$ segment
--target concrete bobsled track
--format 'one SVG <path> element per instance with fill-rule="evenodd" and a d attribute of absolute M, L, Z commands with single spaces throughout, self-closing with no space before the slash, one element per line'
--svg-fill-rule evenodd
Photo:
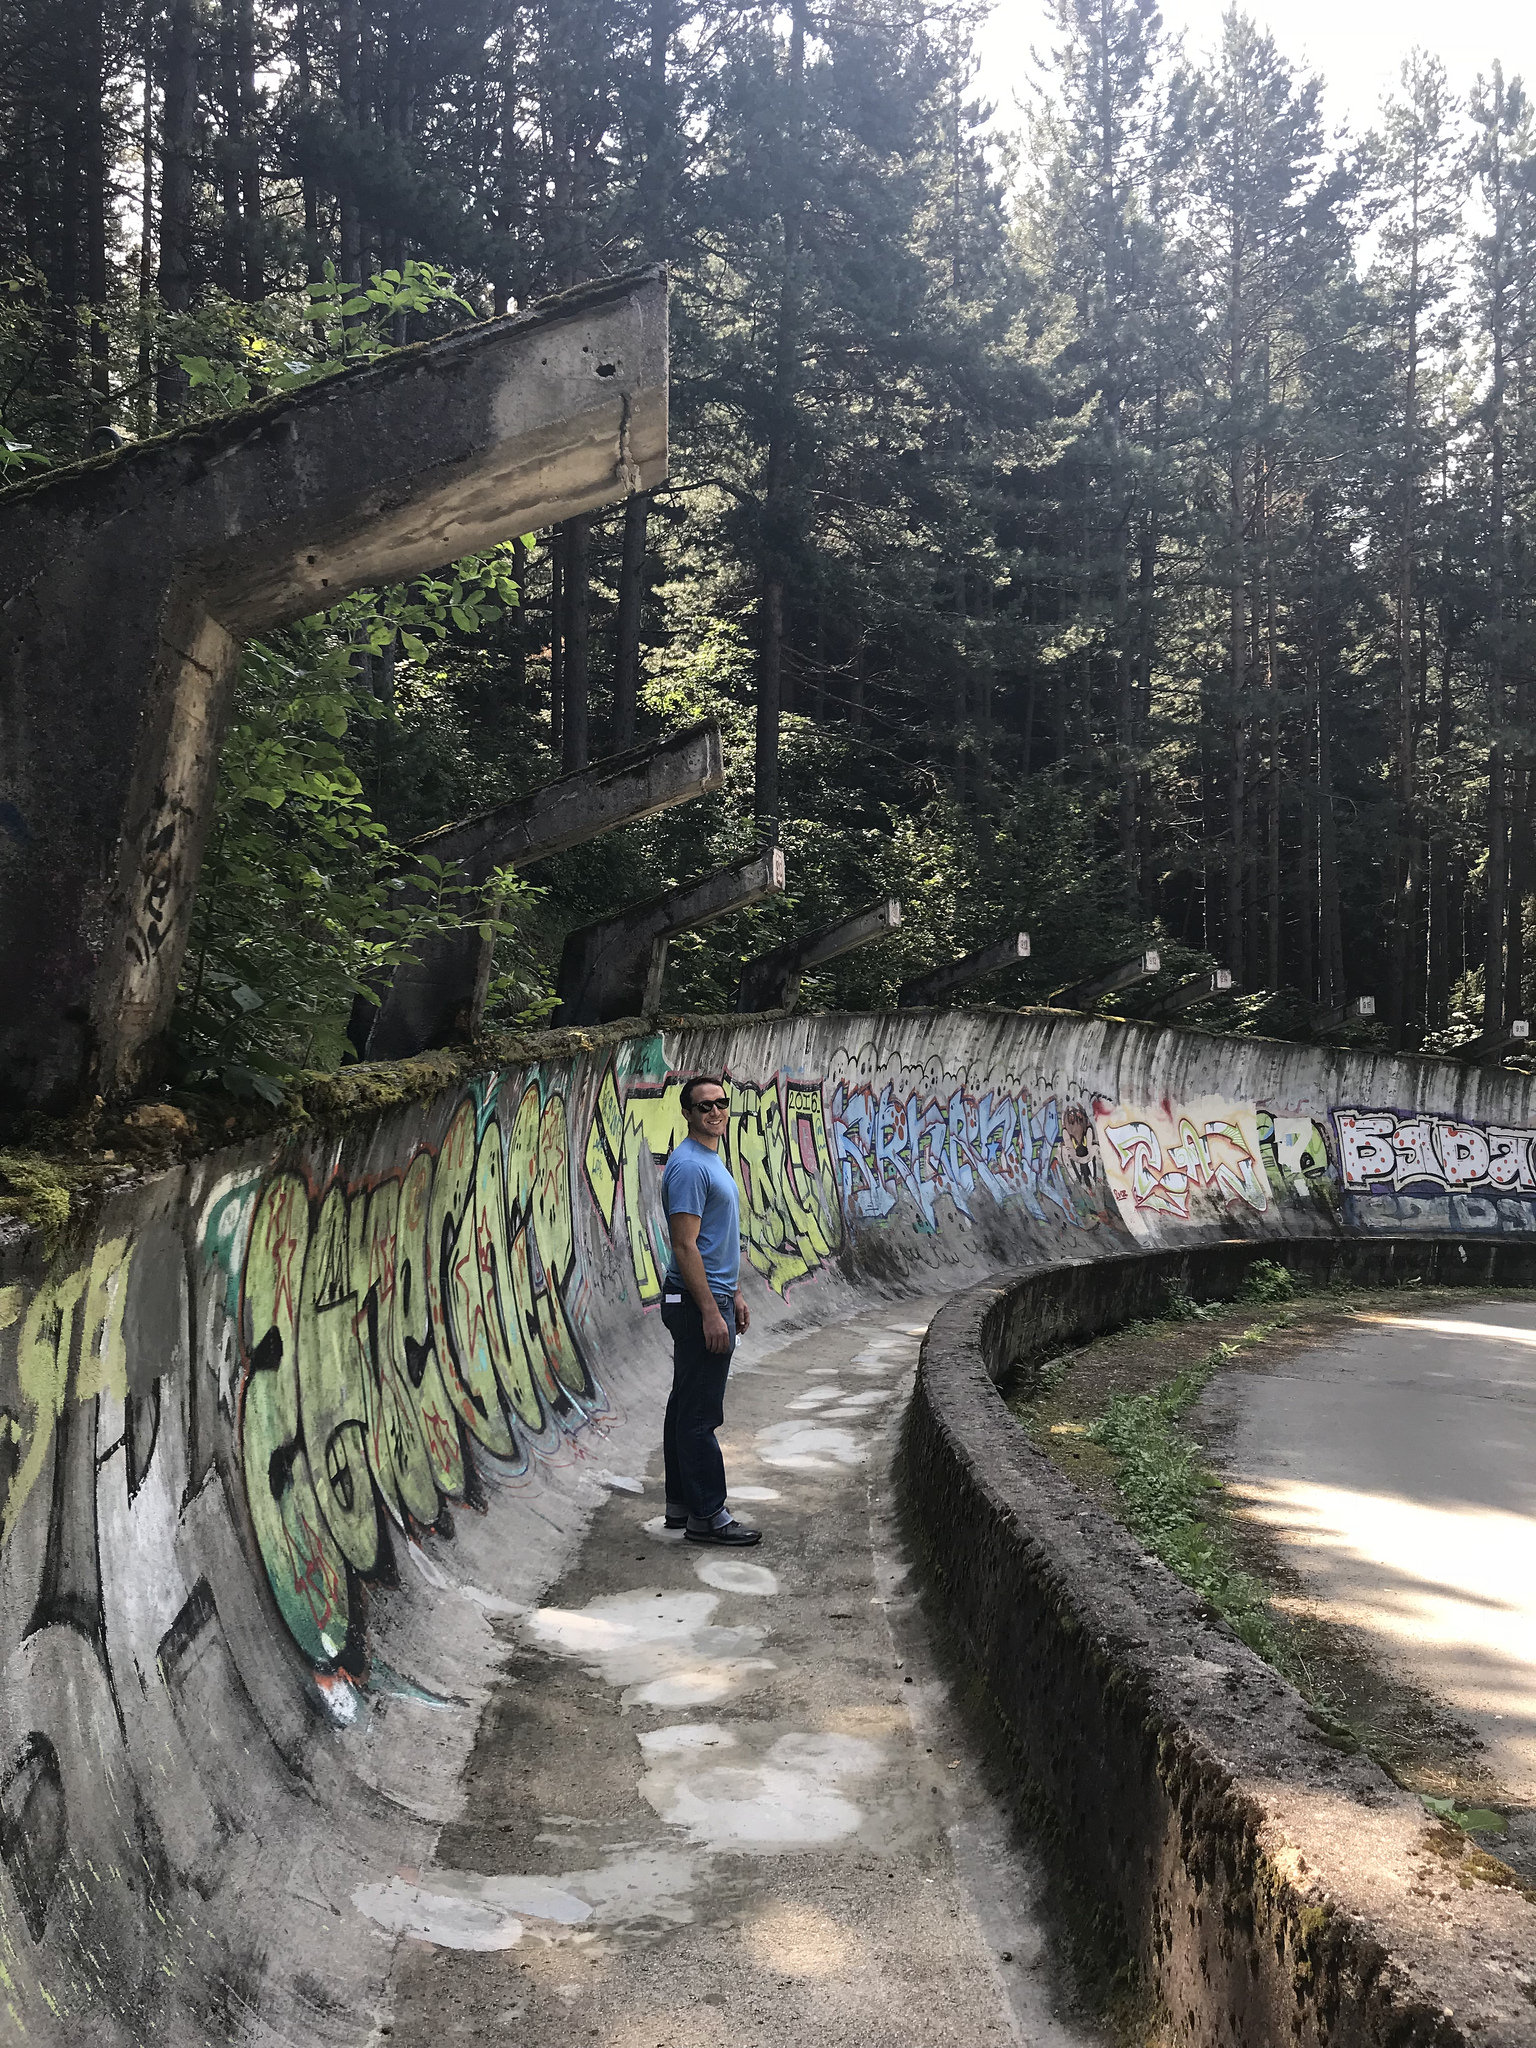
<path fill-rule="evenodd" d="M 0 2033 L 19 2043 L 364 2042 L 390 2032 L 393 1952 L 403 1921 L 378 1907 L 404 1873 L 430 1872 L 441 1831 L 465 1818 L 468 1759 L 521 1619 L 568 1568 L 611 1480 L 654 1469 L 668 1350 L 658 1320 L 660 1166 L 682 1129 L 676 1082 L 695 1069 L 729 1074 L 730 1157 L 741 1191 L 755 1360 L 875 1303 L 936 1296 L 1038 1266 L 1232 1239 L 1454 1238 L 1466 1246 L 1536 1244 L 1536 1111 L 1530 1082 L 1505 1074 L 1030 1013 L 918 1011 L 548 1035 L 536 1059 L 349 1124 L 215 1152 L 110 1197 L 90 1242 L 45 1261 L 41 1241 L 14 1229 L 0 1248 Z M 1191 2005 L 1175 2032 L 1217 2038 Z"/>

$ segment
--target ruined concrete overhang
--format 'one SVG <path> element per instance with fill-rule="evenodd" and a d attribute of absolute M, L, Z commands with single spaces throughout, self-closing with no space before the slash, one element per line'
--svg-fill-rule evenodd
<path fill-rule="evenodd" d="M 91 1090 L 110 1094 L 135 1085 L 171 1009 L 209 817 L 230 686 L 244 638 L 327 606 L 354 589 L 420 574 L 518 533 L 552 524 L 660 482 L 668 455 L 666 276 L 653 267 L 375 361 L 318 385 L 0 493 L 0 966 L 0 1115 L 68 1107 Z"/>

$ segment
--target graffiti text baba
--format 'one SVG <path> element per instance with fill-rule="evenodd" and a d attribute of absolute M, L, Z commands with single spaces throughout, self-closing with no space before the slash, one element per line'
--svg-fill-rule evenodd
<path fill-rule="evenodd" d="M 1376 1188 L 1448 1190 L 1487 1188 L 1536 1195 L 1536 1136 L 1531 1131 L 1470 1123 L 1434 1114 L 1399 1114 L 1389 1111 L 1341 1109 L 1335 1111 L 1343 1185 L 1354 1192 Z"/>

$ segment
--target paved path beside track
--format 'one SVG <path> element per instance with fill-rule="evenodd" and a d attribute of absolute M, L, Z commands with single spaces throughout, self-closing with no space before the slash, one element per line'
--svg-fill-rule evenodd
<path fill-rule="evenodd" d="M 734 2048 L 757 2041 L 793 2048 L 979 2048 L 1018 2040 L 1036 2048 L 1071 2048 L 1087 2035 L 1063 2008 L 1036 1912 L 1042 1877 L 1018 1856 L 965 1748 L 908 1583 L 892 1519 L 890 1465 L 920 1337 L 934 1303 L 903 1303 L 803 1336 L 764 1357 L 748 1337 L 731 1380 L 724 1437 L 734 1505 L 766 1530 L 763 1545 L 745 1553 L 702 1549 L 663 1531 L 658 1469 L 638 1496 L 619 1477 L 574 1566 L 538 1611 L 507 1627 L 510 1654 L 467 1774 L 464 1820 L 444 1832 L 431 1870 L 399 1873 L 371 1904 L 375 1919 L 407 1935 L 395 1960 L 393 2048 L 514 2040 L 531 2048 Z"/>
<path fill-rule="evenodd" d="M 1321 1616 L 1359 1629 L 1381 1662 L 1444 1700 L 1476 1729 L 1501 1796 L 1516 1808 L 1536 1808 L 1536 1306 L 1502 1300 L 1361 1313 L 1357 1330 L 1335 1347 L 1283 1358 L 1273 1368 L 1223 1373 L 1211 1384 L 1197 1413 L 1235 1497 L 1271 1530 Z"/>

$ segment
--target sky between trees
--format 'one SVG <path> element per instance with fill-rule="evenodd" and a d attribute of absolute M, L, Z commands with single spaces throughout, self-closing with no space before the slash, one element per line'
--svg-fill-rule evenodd
<path fill-rule="evenodd" d="M 1357 135 L 1378 121 L 1381 98 L 1397 87 L 1401 62 L 1415 45 L 1445 62 L 1451 89 L 1464 97 L 1496 56 L 1509 71 L 1536 77 L 1536 11 L 1523 0 L 1472 0 L 1450 7 L 1441 0 L 1265 0 L 1250 10 L 1260 25 L 1270 30 L 1293 62 L 1322 76 L 1324 116 L 1331 127 L 1346 121 Z M 1047 8 L 1038 0 L 1001 0 L 978 32 L 983 88 L 998 101 L 1004 120 L 1017 99 L 1028 105 L 1038 78 L 1030 50 L 1045 51 L 1052 40 Z M 1183 35 L 1190 55 L 1201 56 L 1219 43 L 1225 0 L 1165 0 L 1161 10 L 1168 32 Z"/>

